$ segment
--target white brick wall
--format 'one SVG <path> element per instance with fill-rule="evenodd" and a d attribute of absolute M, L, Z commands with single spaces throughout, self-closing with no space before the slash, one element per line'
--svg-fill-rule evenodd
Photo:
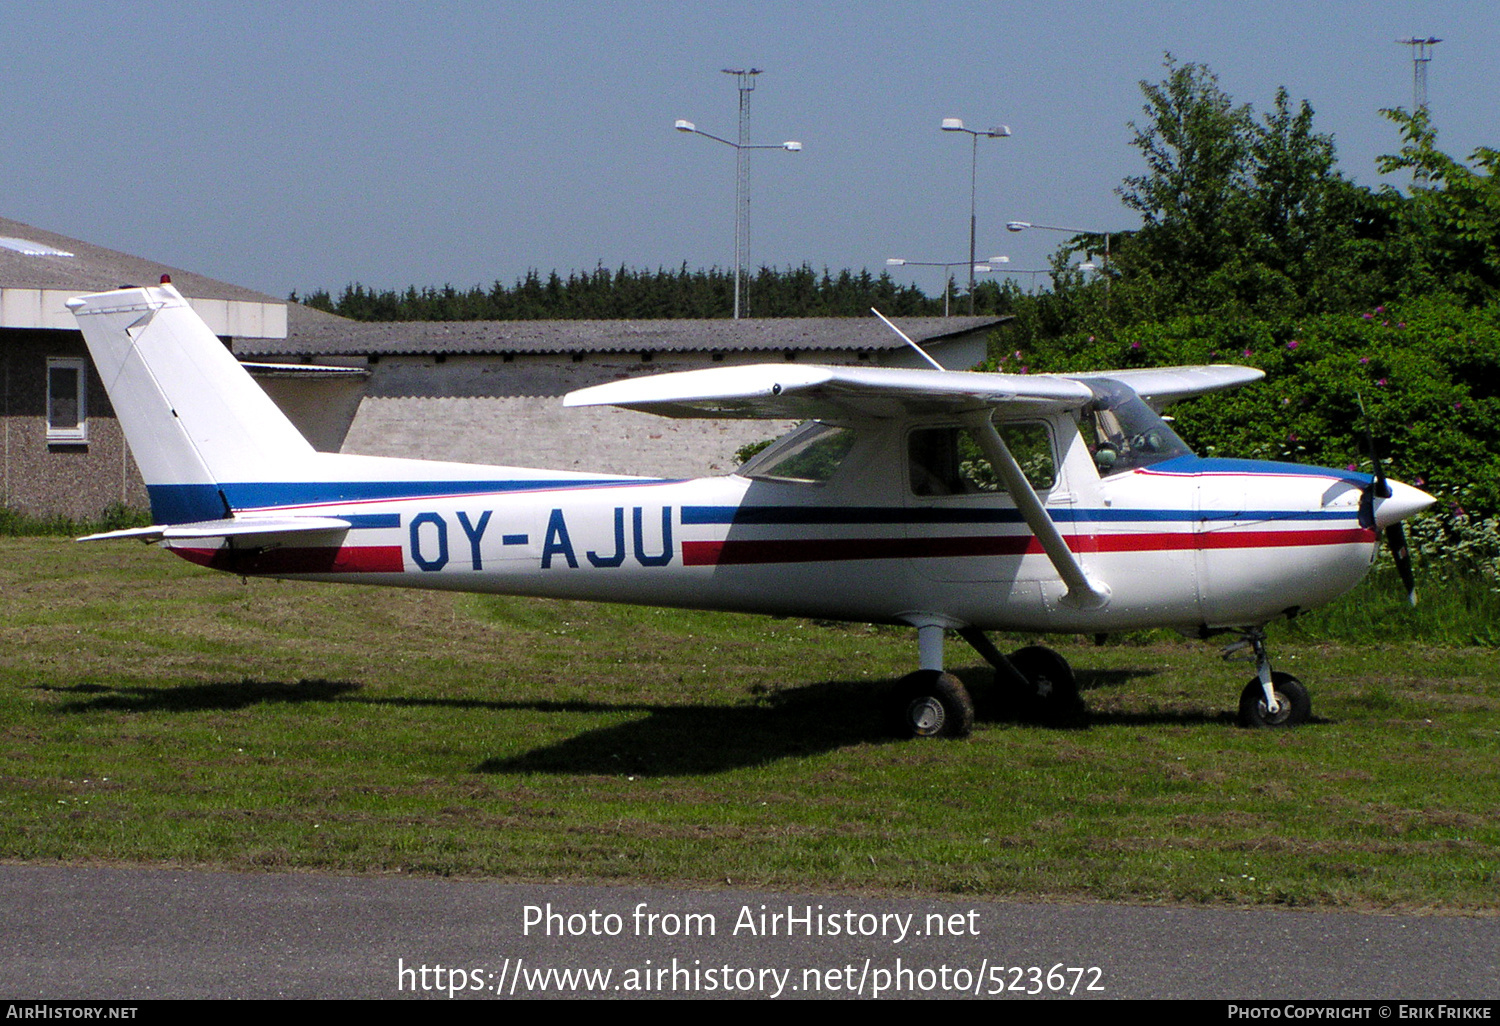
<path fill-rule="evenodd" d="M 716 365 L 708 359 L 661 356 L 644 363 L 637 354 L 604 354 L 575 362 L 568 356 L 518 356 L 506 363 L 499 357 L 451 356 L 439 363 L 434 357 L 385 357 L 371 367 L 372 377 L 344 444 L 343 452 L 649 476 L 692 477 L 726 473 L 735 468 L 734 452 L 743 445 L 779 435 L 793 426 L 790 422 L 666 418 L 613 408 L 564 409 L 561 398 L 567 391 L 620 378 Z M 726 358 L 725 364 L 758 362 L 741 357 Z M 806 355 L 797 362 L 819 362 Z"/>

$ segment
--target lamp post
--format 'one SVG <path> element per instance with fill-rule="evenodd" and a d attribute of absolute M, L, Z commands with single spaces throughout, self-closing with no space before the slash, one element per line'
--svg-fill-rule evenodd
<path fill-rule="evenodd" d="M 1015 269 L 1007 266 L 1010 260 L 1009 256 L 991 256 L 985 261 L 984 265 L 988 271 L 1000 274 L 1012 274 L 1016 275 L 1027 274 L 1032 276 L 1030 289 L 1034 292 L 1036 275 L 1049 272 L 1043 269 Z"/>
<path fill-rule="evenodd" d="M 1004 125 L 994 126 L 984 131 L 969 129 L 965 127 L 961 118 L 943 118 L 940 127 L 942 131 L 968 133 L 971 137 L 971 211 L 969 241 L 969 261 L 971 268 L 969 279 L 969 314 L 974 315 L 974 268 L 976 256 L 976 230 L 977 142 L 980 137 L 993 138 L 1007 137 L 1011 135 L 1009 127 Z"/>
<path fill-rule="evenodd" d="M 1012 221 L 1007 223 L 1007 230 L 1016 233 L 1031 229 L 1050 230 L 1069 233 L 1075 235 L 1102 235 L 1104 242 L 1104 258 L 1101 270 L 1104 276 L 1106 292 L 1109 288 L 1109 281 L 1108 272 L 1110 253 L 1110 233 L 1068 227 L 1040 224 L 1022 221 Z"/>
<path fill-rule="evenodd" d="M 746 142 L 749 131 L 749 94 L 754 90 L 755 76 L 761 74 L 761 69 L 750 68 L 741 70 L 723 69 L 725 74 L 735 75 L 738 79 L 739 101 L 739 126 L 738 141 L 732 141 L 698 129 L 693 122 L 681 119 L 676 120 L 674 127 L 681 132 L 700 135 L 736 149 L 735 251 L 734 318 L 740 319 L 742 304 L 741 296 L 744 265 L 748 262 L 749 248 L 749 174 L 748 151 L 759 149 L 784 150 L 790 152 L 799 152 L 803 149 L 801 142 L 790 140 L 777 144 L 752 145 Z"/>
<path fill-rule="evenodd" d="M 889 258 L 885 261 L 888 266 L 940 267 L 944 269 L 945 290 L 944 295 L 944 318 L 950 316 L 950 298 L 951 269 L 965 265 L 965 261 L 951 262 L 937 262 L 915 261 L 902 258 Z M 973 290 L 973 274 L 978 273 L 987 273 L 995 269 L 987 263 L 976 264 L 969 260 L 970 271 L 971 315 L 973 306 L 972 294 Z M 992 258 L 992 260 L 1007 261 L 1007 258 Z"/>

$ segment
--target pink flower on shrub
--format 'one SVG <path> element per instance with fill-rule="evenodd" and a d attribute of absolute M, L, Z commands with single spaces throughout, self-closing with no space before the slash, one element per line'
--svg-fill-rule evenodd
<path fill-rule="evenodd" d="M 1362 365 L 1366 365 L 1370 362 L 1368 357 L 1361 357 L 1358 362 Z"/>
<path fill-rule="evenodd" d="M 1383 377 L 1376 382 L 1377 386 L 1381 387 L 1385 387 L 1388 383 L 1388 379 Z"/>
<path fill-rule="evenodd" d="M 1287 343 L 1286 348 L 1290 351 L 1294 351 L 1300 346 L 1300 340 L 1293 339 Z"/>

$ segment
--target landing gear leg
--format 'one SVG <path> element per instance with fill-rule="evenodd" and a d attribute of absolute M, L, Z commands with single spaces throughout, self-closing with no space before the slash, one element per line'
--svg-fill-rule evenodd
<path fill-rule="evenodd" d="M 1248 646 L 1253 650 L 1257 674 L 1246 686 L 1240 697 L 1238 719 L 1240 726 L 1248 728 L 1297 726 L 1310 719 L 1311 707 L 1310 695 L 1304 685 L 1292 675 L 1272 670 L 1265 644 L 1265 635 L 1262 627 L 1244 630 L 1242 640 L 1225 649 L 1225 658 Z"/>
<path fill-rule="evenodd" d="M 920 623 L 918 627 L 920 670 L 906 676 L 896 685 L 891 710 L 893 726 L 898 736 L 959 738 L 968 736 L 972 731 L 974 716 L 973 700 L 960 680 L 943 670 L 943 626 L 935 623 Z"/>
<path fill-rule="evenodd" d="M 1084 711 L 1073 672 L 1064 658 L 1053 650 L 1040 646 L 1027 646 L 1007 657 L 998 651 L 982 631 L 973 627 L 960 628 L 959 634 L 975 651 L 995 668 L 997 683 L 1004 685 L 1011 696 L 1018 699 L 1020 712 L 1027 718 L 1054 724 L 1079 720 Z"/>

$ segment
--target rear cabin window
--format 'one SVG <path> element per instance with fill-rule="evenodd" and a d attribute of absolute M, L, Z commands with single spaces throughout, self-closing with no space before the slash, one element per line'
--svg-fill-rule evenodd
<path fill-rule="evenodd" d="M 927 497 L 1005 492 L 1006 486 L 970 434 L 960 426 L 916 429 L 908 435 L 908 459 L 910 486 L 915 495 Z M 1038 491 L 1050 490 L 1056 484 L 1056 467 L 1051 435 L 1045 424 L 1038 422 L 996 423 L 998 430 L 1032 487 Z"/>
<path fill-rule="evenodd" d="M 821 484 L 829 480 L 847 456 L 857 436 L 852 429 L 814 421 L 803 425 L 783 437 L 745 463 L 736 473 L 749 478 L 784 482 Z"/>

